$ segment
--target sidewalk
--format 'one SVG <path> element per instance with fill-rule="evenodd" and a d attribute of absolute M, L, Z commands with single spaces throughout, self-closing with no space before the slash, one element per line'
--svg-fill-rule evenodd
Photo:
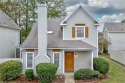
<path fill-rule="evenodd" d="M 66 74 L 65 75 L 65 83 L 75 83 L 73 73 L 68 73 Z"/>

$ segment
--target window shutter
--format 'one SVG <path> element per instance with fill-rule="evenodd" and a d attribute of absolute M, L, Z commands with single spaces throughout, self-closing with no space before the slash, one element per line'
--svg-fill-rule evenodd
<path fill-rule="evenodd" d="M 85 37 L 88 38 L 89 34 L 89 32 L 88 27 L 85 27 Z"/>
<path fill-rule="evenodd" d="M 72 27 L 72 38 L 75 38 L 75 27 Z"/>

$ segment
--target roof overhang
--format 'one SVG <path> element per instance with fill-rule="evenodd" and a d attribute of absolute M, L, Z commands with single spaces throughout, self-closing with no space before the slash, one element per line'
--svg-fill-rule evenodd
<path fill-rule="evenodd" d="M 47 48 L 48 50 L 51 49 L 59 49 L 68 50 L 72 50 L 83 51 L 87 51 L 98 50 L 95 48 Z"/>

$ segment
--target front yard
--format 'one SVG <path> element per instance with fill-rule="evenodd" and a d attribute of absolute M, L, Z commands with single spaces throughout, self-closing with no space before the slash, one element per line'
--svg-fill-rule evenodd
<path fill-rule="evenodd" d="M 117 64 L 114 64 L 114 61 L 111 60 L 109 57 L 109 55 L 103 54 L 103 55 L 99 55 L 100 58 L 102 58 L 109 62 L 110 66 L 108 74 L 107 74 L 110 77 L 110 79 L 106 80 L 103 81 L 103 83 L 125 83 L 125 70 L 122 67 L 120 67 L 121 66 L 121 64 L 118 63 L 116 62 L 115 63 L 117 63 Z M 125 66 L 122 65 L 124 68 Z M 111 61 L 110 60 L 111 60 Z M 118 64 L 119 64 L 119 65 Z"/>
<path fill-rule="evenodd" d="M 100 80 L 103 82 L 101 83 L 125 83 L 125 66 L 120 64 L 119 63 L 114 61 L 110 59 L 109 55 L 105 54 L 101 54 L 103 55 L 99 55 L 99 57 L 105 60 L 110 64 L 109 68 L 109 72 L 107 74 L 109 78 L 109 79 L 104 80 Z M 9 83 L 17 83 L 17 81 L 12 81 L 10 82 L 6 82 Z M 3 83 L 1 80 L 0 83 Z M 30 83 L 32 83 L 31 81 Z M 18 81 L 18 83 L 19 83 L 19 82 Z"/>

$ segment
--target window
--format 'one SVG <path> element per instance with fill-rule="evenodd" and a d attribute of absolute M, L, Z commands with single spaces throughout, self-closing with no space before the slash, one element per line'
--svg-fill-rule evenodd
<path fill-rule="evenodd" d="M 77 38 L 84 38 L 84 37 L 85 33 L 84 35 L 85 31 L 84 29 L 86 28 L 83 26 L 77 26 L 76 29 L 77 34 L 76 35 Z"/>
<path fill-rule="evenodd" d="M 27 52 L 26 55 L 26 68 L 29 69 L 33 69 L 34 63 L 34 53 L 32 52 Z"/>
<path fill-rule="evenodd" d="M 60 53 L 58 52 L 54 52 L 53 55 L 53 62 L 59 69 L 60 65 Z"/>

